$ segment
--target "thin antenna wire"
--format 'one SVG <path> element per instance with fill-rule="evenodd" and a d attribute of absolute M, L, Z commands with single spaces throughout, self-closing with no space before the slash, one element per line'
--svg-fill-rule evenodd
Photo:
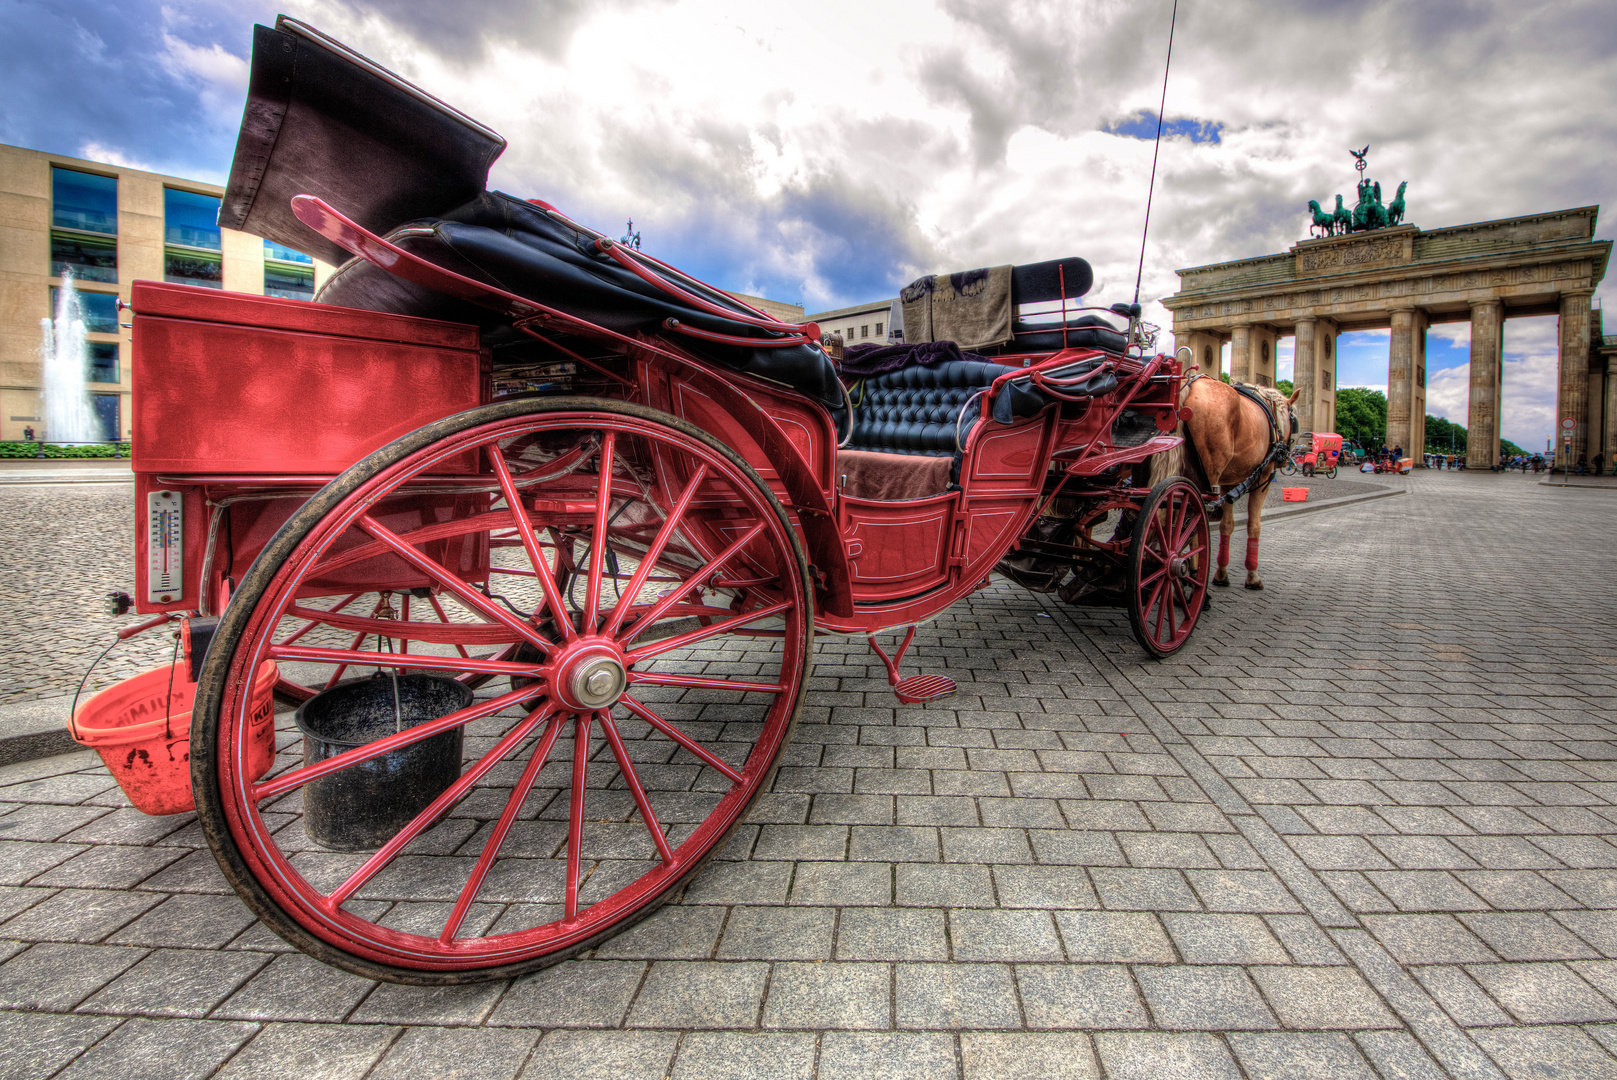
<path fill-rule="evenodd" d="M 1152 198 L 1154 194 L 1154 183 L 1163 124 L 1168 75 L 1171 58 L 1172 45 L 1177 13 L 1178 0 L 1174 0 L 1170 24 L 1167 53 L 1165 64 L 1161 100 L 1159 104 L 1157 133 L 1153 153 L 1153 161 L 1142 238 L 1135 290 L 1133 302 L 1138 305 L 1142 277 Z"/>

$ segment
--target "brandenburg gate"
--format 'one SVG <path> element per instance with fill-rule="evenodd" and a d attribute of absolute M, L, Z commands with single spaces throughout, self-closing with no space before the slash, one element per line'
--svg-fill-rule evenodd
<path fill-rule="evenodd" d="M 1571 462 L 1600 451 L 1609 463 L 1617 453 L 1617 381 L 1606 370 L 1612 358 L 1592 324 L 1591 297 L 1604 275 L 1613 244 L 1594 240 L 1598 206 L 1423 231 L 1407 224 L 1301 241 L 1285 253 L 1180 270 L 1181 291 L 1161 301 L 1172 311 L 1176 345 L 1189 346 L 1202 372 L 1219 374 L 1223 342 L 1231 342 L 1230 377 L 1247 383 L 1274 385 L 1276 341 L 1294 334 L 1294 385 L 1303 391 L 1294 409 L 1303 430 L 1335 431 L 1336 339 L 1344 331 L 1390 328 L 1387 442 L 1419 458 L 1425 442 L 1426 328 L 1435 323 L 1471 321 L 1467 468 L 1487 468 L 1499 460 L 1502 338 L 1505 318 L 1553 314 L 1560 316 L 1557 461 L 1565 462 L 1558 421 L 1574 419 Z"/>

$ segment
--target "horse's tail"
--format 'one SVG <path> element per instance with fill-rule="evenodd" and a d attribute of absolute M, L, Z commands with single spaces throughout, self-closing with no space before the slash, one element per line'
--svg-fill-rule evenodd
<path fill-rule="evenodd" d="M 1199 456 L 1191 442 L 1185 420 L 1179 419 L 1174 433 L 1181 438 L 1180 444 L 1170 450 L 1154 455 L 1152 459 L 1149 484 L 1153 487 L 1162 480 L 1170 477 L 1181 476 L 1190 480 L 1203 490 L 1208 490 L 1205 475 Z M 1185 404 L 1195 380 L 1187 378 L 1181 389 L 1178 402 L 1181 407 Z"/>

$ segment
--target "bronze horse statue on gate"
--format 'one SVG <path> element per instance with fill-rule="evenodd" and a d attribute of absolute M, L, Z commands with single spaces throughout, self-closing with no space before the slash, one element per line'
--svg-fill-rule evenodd
<path fill-rule="evenodd" d="M 1288 397 L 1272 387 L 1231 385 L 1202 374 L 1188 380 L 1179 400 L 1182 407 L 1190 409 L 1190 418 L 1180 423 L 1179 432 L 1187 442 L 1153 460 L 1151 483 L 1172 475 L 1183 475 L 1223 495 L 1218 556 L 1212 584 L 1228 587 L 1229 544 L 1234 528 L 1234 502 L 1244 494 L 1248 495 L 1246 570 L 1245 588 L 1257 590 L 1264 587 L 1257 570 L 1262 508 L 1276 466 L 1287 451 L 1297 423 L 1290 409 L 1302 392 L 1298 390 Z"/>

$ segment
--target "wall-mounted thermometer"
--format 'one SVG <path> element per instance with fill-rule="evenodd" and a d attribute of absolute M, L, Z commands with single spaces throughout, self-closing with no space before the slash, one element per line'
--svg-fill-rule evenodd
<path fill-rule="evenodd" d="M 158 490 L 147 494 L 147 582 L 149 603 L 171 603 L 180 599 L 183 591 L 183 545 L 182 496 L 178 491 Z"/>

